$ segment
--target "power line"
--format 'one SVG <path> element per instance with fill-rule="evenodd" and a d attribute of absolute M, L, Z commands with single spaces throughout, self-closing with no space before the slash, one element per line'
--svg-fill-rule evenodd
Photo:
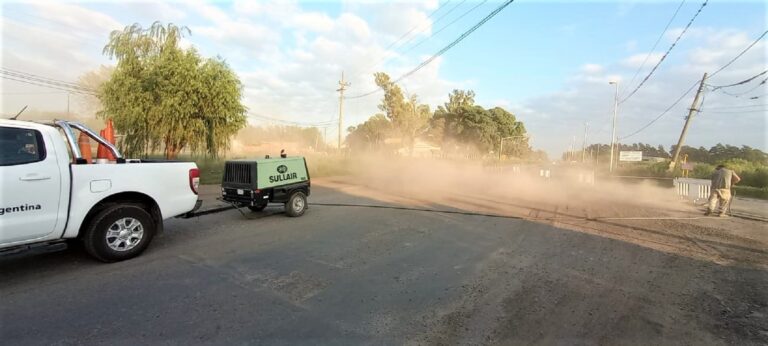
<path fill-rule="evenodd" d="M 64 84 L 69 85 L 73 87 L 81 88 L 83 87 L 77 84 L 77 83 L 65 81 L 60 80 L 47 77 L 44 77 L 25 72 L 5 67 L 0 67 L 0 70 L 5 70 L 9 72 L 26 76 L 33 78 L 43 79 Z"/>
<path fill-rule="evenodd" d="M 735 114 L 756 113 L 766 113 L 767 110 L 768 112 L 768 109 L 759 109 L 761 110 L 756 110 L 736 111 L 710 111 L 708 110 L 703 113 L 725 114 Z"/>
<path fill-rule="evenodd" d="M 748 83 L 757 78 L 767 73 L 768 73 L 768 70 L 766 70 L 762 72 L 745 80 L 731 84 L 727 85 L 717 86 L 711 85 L 707 85 L 713 88 L 713 92 L 715 90 L 736 86 L 741 85 Z"/>
<path fill-rule="evenodd" d="M 671 24 L 676 17 L 683 5 L 685 4 L 686 0 L 682 0 L 672 16 L 667 23 L 665 27 L 651 48 L 643 61 L 634 74 L 630 82 L 624 85 L 632 85 L 632 84 L 638 75 L 649 59 L 655 49 L 659 43 L 666 33 Z"/>
<path fill-rule="evenodd" d="M 396 83 L 408 77 L 433 61 L 442 55 L 464 39 L 500 12 L 515 0 L 508 0 L 498 7 L 484 18 L 452 42 L 411 70 L 391 82 Z M 367 93 L 355 96 L 345 97 L 348 99 L 360 98 L 371 95 L 381 90 L 377 88 Z"/>
<path fill-rule="evenodd" d="M 73 93 L 77 93 L 81 94 L 95 96 L 99 96 L 95 93 L 83 91 L 65 88 L 55 86 L 48 84 L 34 82 L 29 80 L 21 79 L 17 79 L 13 77 L 5 75 L 1 76 L 4 79 L 15 81 L 28 84 L 44 87 L 61 90 Z"/>
<path fill-rule="evenodd" d="M 641 132 L 653 124 L 664 116 L 682 100 L 692 91 L 701 80 L 700 79 L 693 83 L 690 88 L 686 91 L 671 105 L 655 118 L 648 123 L 642 127 L 635 131 L 630 134 L 620 138 L 620 141 L 633 136 Z"/>
<path fill-rule="evenodd" d="M 767 30 L 753 42 L 748 46 L 741 52 L 731 60 L 723 66 L 710 75 L 710 77 L 715 75 L 723 70 L 729 66 L 734 62 L 737 60 L 744 54 L 748 51 L 768 34 L 768 30 Z"/>
<path fill-rule="evenodd" d="M 0 95 L 33 95 L 52 94 L 66 94 L 66 92 L 60 91 L 50 91 L 44 92 L 46 91 L 42 91 L 38 92 L 4 92 L 0 93 Z"/>
<path fill-rule="evenodd" d="M 461 15 L 438 30 L 428 37 L 423 39 L 412 46 L 403 51 L 403 54 L 405 54 L 416 48 L 428 40 L 435 36 L 466 16 L 485 3 L 489 0 L 484 0 L 479 3 L 468 10 Z"/>
<path fill-rule="evenodd" d="M 305 123 L 301 122 L 275 118 L 270 117 L 252 113 L 248 113 L 248 117 L 249 116 L 256 118 L 263 121 L 269 121 L 286 124 L 290 125 L 310 127 L 320 126 L 325 125 L 329 125 L 334 123 L 337 121 L 330 121 L 311 123 Z"/>
<path fill-rule="evenodd" d="M 760 87 L 764 85 L 768 82 L 768 78 L 765 78 L 758 84 L 748 90 L 745 91 L 740 93 L 731 93 L 726 91 L 722 89 L 717 89 L 717 91 L 719 91 L 724 94 L 737 98 L 739 98 L 744 95 L 750 93 Z M 760 96 L 755 96 L 758 97 Z"/>
<path fill-rule="evenodd" d="M 687 24 L 682 31 L 668 49 L 649 73 L 632 92 L 623 99 L 620 103 L 624 103 L 626 101 L 636 93 L 650 78 L 657 69 L 670 53 L 690 27 L 694 21 L 701 12 L 708 2 L 708 0 L 705 0 L 697 11 Z"/>
<path fill-rule="evenodd" d="M 468 0 L 463 0 L 439 17 L 432 24 L 432 25 L 436 24 L 444 18 L 451 13 L 457 8 Z M 373 65 L 365 69 L 373 68 L 381 65 L 386 63 L 394 58 L 394 56 L 387 58 L 383 58 Z M 398 47 L 406 45 L 413 41 L 418 35 L 413 35 L 401 45 L 398 45 Z M 436 33 L 432 33 L 422 41 L 430 39 L 435 36 Z M 425 26 L 419 30 L 419 33 L 422 33 L 427 27 Z M 384 50 L 388 50 L 395 44 L 393 43 Z M 405 52 L 401 53 L 404 54 Z"/>
<path fill-rule="evenodd" d="M 423 23 L 420 23 L 413 26 L 409 31 L 404 34 L 399 38 L 386 47 L 385 50 L 388 50 L 401 41 L 416 29 L 421 27 Z M 449 14 L 459 6 L 467 0 L 463 0 L 462 2 L 450 9 L 450 10 L 439 17 L 431 24 L 435 24 L 447 15 Z M 433 16 L 441 9 L 445 6 L 452 2 L 450 0 L 445 2 L 441 5 L 428 16 L 427 19 L 431 18 Z M 420 33 L 423 29 L 419 31 Z"/>
<path fill-rule="evenodd" d="M 60 81 L 52 79 L 45 77 L 38 76 L 27 73 L 21 72 L 14 72 L 4 68 L 0 68 L 0 74 L 6 76 L 12 77 L 18 79 L 54 86 L 65 89 L 75 91 L 79 91 L 85 93 L 89 93 L 96 94 L 96 90 L 91 89 L 79 86 L 73 83 L 69 82 Z"/>
<path fill-rule="evenodd" d="M 0 70 L 0 74 L 5 75 L 12 77 L 41 83 L 71 89 L 90 92 L 93 91 L 86 88 L 76 87 L 70 84 L 53 81 L 40 77 L 31 77 L 21 74 L 10 72 Z"/>
<path fill-rule="evenodd" d="M 747 108 L 760 107 L 764 107 L 768 106 L 768 104 L 755 104 L 751 105 L 732 106 L 712 107 L 708 107 L 708 110 L 714 109 L 718 110 L 719 109 L 734 109 Z"/>
<path fill-rule="evenodd" d="M 740 98 L 746 94 L 747 94 L 753 91 L 761 86 L 765 84 L 766 83 L 761 83 L 750 89 L 750 90 L 740 93 L 732 93 L 728 92 L 723 89 L 718 89 L 717 91 L 725 95 L 730 96 L 736 98 Z M 755 95 L 747 98 L 751 99 L 757 99 L 761 97 L 767 95 Z"/>

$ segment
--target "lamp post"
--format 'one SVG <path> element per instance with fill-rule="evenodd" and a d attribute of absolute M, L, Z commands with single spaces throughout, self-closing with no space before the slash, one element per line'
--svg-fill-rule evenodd
<path fill-rule="evenodd" d="M 616 142 L 616 128 L 618 105 L 618 93 L 619 85 L 618 81 L 610 81 L 609 84 L 615 85 L 614 111 L 613 112 L 612 129 L 611 142 L 610 159 L 609 172 L 613 172 L 614 160 L 614 149 Z"/>

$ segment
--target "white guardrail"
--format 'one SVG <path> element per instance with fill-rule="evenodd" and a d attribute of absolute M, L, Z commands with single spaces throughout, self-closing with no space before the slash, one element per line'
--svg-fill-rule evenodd
<path fill-rule="evenodd" d="M 683 198 L 688 199 L 696 203 L 705 201 L 709 198 L 711 181 L 707 179 L 679 178 L 675 178 L 673 181 L 676 189 L 677 195 Z"/>

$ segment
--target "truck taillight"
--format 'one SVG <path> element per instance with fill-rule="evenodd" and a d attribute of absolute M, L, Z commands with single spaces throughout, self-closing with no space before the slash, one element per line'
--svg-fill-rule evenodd
<path fill-rule="evenodd" d="M 198 194 L 198 191 L 200 180 L 199 168 L 194 168 L 189 170 L 189 184 L 192 191 L 196 194 Z"/>

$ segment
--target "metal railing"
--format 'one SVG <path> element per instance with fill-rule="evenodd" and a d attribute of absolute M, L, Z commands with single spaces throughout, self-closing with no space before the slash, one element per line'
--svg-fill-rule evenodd
<path fill-rule="evenodd" d="M 111 143 L 94 132 L 84 125 L 77 122 L 73 122 L 62 120 L 55 120 L 52 125 L 60 127 L 68 142 L 75 159 L 82 159 L 82 155 L 77 142 L 75 139 L 73 128 L 79 130 L 98 143 L 105 146 L 119 161 L 124 158 L 120 151 Z"/>
<path fill-rule="evenodd" d="M 709 198 L 711 181 L 707 179 L 681 178 L 675 178 L 673 181 L 677 195 L 682 198 L 690 200 L 696 203 L 705 201 Z"/>

